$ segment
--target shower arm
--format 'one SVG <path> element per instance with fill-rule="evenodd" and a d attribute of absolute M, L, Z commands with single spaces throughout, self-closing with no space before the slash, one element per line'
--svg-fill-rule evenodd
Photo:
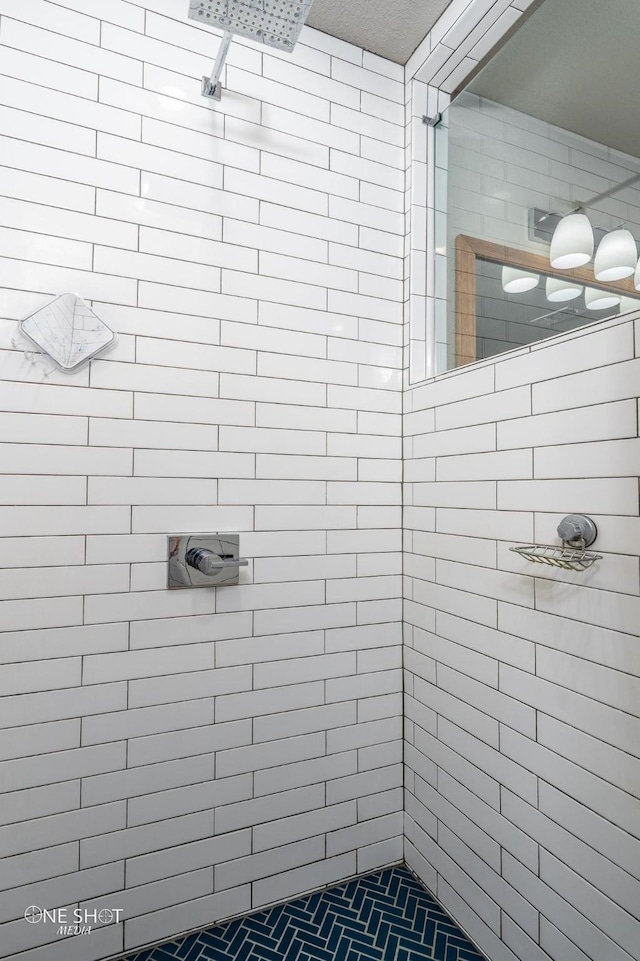
<path fill-rule="evenodd" d="M 202 79 L 202 95 L 217 100 L 221 100 L 222 87 L 220 83 L 220 79 L 231 43 L 233 39 L 233 33 L 225 30 L 215 63 L 210 77 L 204 76 Z"/>
<path fill-rule="evenodd" d="M 201 92 L 204 97 L 221 100 L 222 85 L 220 79 L 229 47 L 234 35 L 252 40 L 265 46 L 291 52 L 295 46 L 312 4 L 312 0 L 263 0 L 194 0 L 189 0 L 188 18 L 199 24 L 223 33 L 213 71 L 210 77 L 203 77 Z"/>

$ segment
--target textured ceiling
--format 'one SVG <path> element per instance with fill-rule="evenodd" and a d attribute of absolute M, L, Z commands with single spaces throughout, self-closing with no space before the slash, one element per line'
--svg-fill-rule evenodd
<path fill-rule="evenodd" d="M 367 50 L 401 64 L 405 64 L 411 55 L 452 0 L 345 0 L 315 0 L 306 22 L 311 26 L 331 35 L 358 45 Z"/>
<path fill-rule="evenodd" d="M 475 93 L 640 158 L 640 99 L 637 95 L 640 84 L 640 0 L 547 0 L 472 81 L 470 88 Z"/>

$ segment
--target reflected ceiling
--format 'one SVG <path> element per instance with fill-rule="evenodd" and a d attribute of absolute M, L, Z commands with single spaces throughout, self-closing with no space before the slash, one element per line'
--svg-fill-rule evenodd
<path fill-rule="evenodd" d="M 640 98 L 636 95 L 640 84 L 640 0 L 547 0 L 478 75 L 468 89 L 477 94 L 634 156 L 640 157 Z"/>

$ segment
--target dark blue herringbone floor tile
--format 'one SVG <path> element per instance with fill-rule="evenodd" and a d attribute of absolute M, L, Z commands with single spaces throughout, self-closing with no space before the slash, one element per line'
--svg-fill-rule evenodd
<path fill-rule="evenodd" d="M 460 930 L 405 867 L 395 867 L 369 875 L 261 912 L 223 924 L 129 956 L 125 961 L 484 961 Z"/>

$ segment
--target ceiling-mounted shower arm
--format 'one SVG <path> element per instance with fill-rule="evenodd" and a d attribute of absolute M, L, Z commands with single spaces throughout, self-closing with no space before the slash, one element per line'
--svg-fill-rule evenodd
<path fill-rule="evenodd" d="M 216 60 L 210 77 L 203 76 L 202 81 L 202 95 L 209 98 L 221 101 L 222 86 L 220 79 L 226 60 L 227 55 L 233 38 L 233 32 L 226 31 L 223 36 Z"/>

